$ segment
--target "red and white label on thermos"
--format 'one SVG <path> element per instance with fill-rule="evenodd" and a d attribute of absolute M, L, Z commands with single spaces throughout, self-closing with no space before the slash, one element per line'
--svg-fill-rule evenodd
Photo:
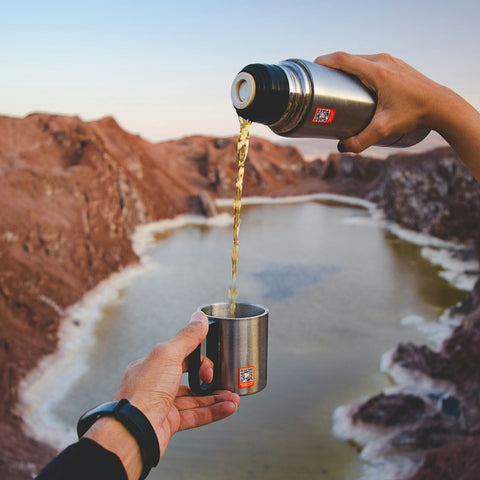
<path fill-rule="evenodd" d="M 256 367 L 253 366 L 249 367 L 245 367 L 239 368 L 239 388 L 244 388 L 251 387 L 255 385 L 255 368 Z"/>
<path fill-rule="evenodd" d="M 319 123 L 328 124 L 332 123 L 332 122 L 335 116 L 336 110 L 336 109 L 317 107 L 313 118 L 310 123 Z"/>

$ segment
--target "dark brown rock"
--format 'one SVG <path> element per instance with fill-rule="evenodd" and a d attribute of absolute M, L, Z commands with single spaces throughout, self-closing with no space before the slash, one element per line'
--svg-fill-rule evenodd
<path fill-rule="evenodd" d="M 479 478 L 480 464 L 480 459 L 478 453 L 480 450 L 480 437 L 474 436 L 459 440 L 454 440 L 445 447 L 431 450 L 426 455 L 423 465 L 415 475 L 408 480 L 476 480 Z"/>
<path fill-rule="evenodd" d="M 376 202 L 390 220 L 413 231 L 427 233 L 440 238 L 462 242 L 477 238 L 480 224 L 480 186 L 452 150 L 447 146 L 427 153 L 408 156 L 395 155 L 387 159 L 387 167 L 375 189 L 369 192 L 366 197 Z"/>
<path fill-rule="evenodd" d="M 371 425 L 385 427 L 391 427 L 400 424 L 402 425 L 415 422 L 424 416 L 428 409 L 427 404 L 420 397 L 413 395 L 386 395 L 382 393 L 371 398 L 360 406 L 353 416 L 354 423 L 360 422 Z"/>
<path fill-rule="evenodd" d="M 196 195 L 191 198 L 191 207 L 190 209 L 192 213 L 199 214 L 207 217 L 211 217 L 218 213 L 214 200 L 211 197 L 206 191 L 203 191 Z"/>

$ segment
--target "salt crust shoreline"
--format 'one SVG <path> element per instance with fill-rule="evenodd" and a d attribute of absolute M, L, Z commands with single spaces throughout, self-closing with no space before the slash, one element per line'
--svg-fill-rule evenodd
<path fill-rule="evenodd" d="M 399 433 L 401 427 L 394 429 L 375 428 L 367 425 L 355 424 L 352 420 L 359 405 L 369 398 L 365 397 L 352 404 L 339 406 L 333 412 L 332 434 L 340 440 L 354 442 L 362 447 L 360 456 L 365 462 L 362 466 L 362 474 L 359 480 L 395 480 L 401 478 L 409 478 L 417 472 L 423 460 L 423 452 L 393 453 L 388 450 L 389 441 Z M 460 290 L 471 291 L 478 279 L 478 275 L 470 272 L 479 272 L 479 262 L 472 260 L 459 260 L 455 254 L 462 250 L 463 246 L 427 235 L 407 230 L 393 223 L 380 220 L 385 228 L 403 240 L 421 246 L 421 255 L 431 263 L 440 267 L 439 275 Z M 447 382 L 433 379 L 419 372 L 407 370 L 394 362 L 393 357 L 396 347 L 383 354 L 380 361 L 380 371 L 390 377 L 396 384 L 383 390 L 384 395 L 405 394 L 412 394 L 420 396 L 428 403 L 440 402 L 442 397 L 453 395 L 452 386 Z M 439 317 L 437 322 L 429 322 L 419 315 L 409 315 L 400 320 L 403 326 L 417 328 L 425 337 L 426 342 L 433 350 L 439 350 L 446 339 L 450 337 L 453 331 L 461 323 L 461 316 L 453 316 L 448 309 Z"/>
<path fill-rule="evenodd" d="M 133 248 L 140 260 L 139 264 L 125 268 L 112 275 L 86 294 L 79 302 L 69 307 L 59 330 L 59 345 L 57 351 L 41 360 L 39 364 L 20 385 L 18 413 L 22 416 L 27 434 L 60 450 L 76 440 L 75 427 L 63 425 L 55 416 L 54 412 L 72 384 L 86 371 L 89 353 L 95 342 L 95 327 L 102 317 L 102 310 L 108 305 L 118 301 L 120 292 L 130 284 L 134 278 L 158 266 L 148 256 L 148 248 L 155 243 L 155 234 L 190 226 L 226 226 L 232 224 L 232 217 L 225 212 L 214 217 L 208 218 L 192 215 L 181 215 L 174 218 L 138 226 L 131 238 Z M 453 255 L 461 246 L 427 235 L 409 231 L 384 220 L 382 212 L 372 203 L 362 199 L 334 194 L 314 194 L 276 198 L 266 197 L 244 197 L 242 205 L 274 205 L 303 203 L 313 201 L 334 202 L 345 205 L 359 206 L 369 211 L 369 217 L 361 216 L 344 219 L 347 223 L 386 229 L 406 241 L 422 246 L 421 254 L 431 262 L 444 268 L 440 274 L 459 289 L 470 290 L 477 279 L 462 272 L 479 268 L 476 263 L 458 261 Z M 369 450 L 362 452 L 362 458 L 374 464 L 365 466 L 363 478 L 367 480 L 395 478 L 398 468 L 393 458 L 389 464 L 375 465 L 375 458 L 381 454 L 372 442 Z M 402 320 L 404 324 L 416 324 L 437 345 L 451 333 L 455 321 L 444 316 L 437 325 L 425 322 L 419 317 Z M 338 438 L 357 438 L 358 434 L 346 420 L 348 406 L 339 406 L 333 414 L 333 434 Z M 393 375 L 400 384 L 407 385 L 418 379 L 405 378 L 405 372 L 388 371 L 388 359 L 392 352 L 387 352 L 382 359 L 381 370 Z M 232 199 L 220 199 L 216 201 L 218 207 L 224 208 L 232 205 Z M 361 436 L 379 436 L 379 432 L 361 432 Z M 405 463 L 408 459 L 398 459 L 402 464 L 401 471 L 405 471 Z"/>
<path fill-rule="evenodd" d="M 146 255 L 149 246 L 155 243 L 154 234 L 193 225 L 224 226 L 232 222 L 230 215 L 221 214 L 212 218 L 190 215 L 181 215 L 174 218 L 138 226 L 132 236 L 132 246 L 140 260 L 138 264 L 123 269 L 103 281 L 88 293 L 78 302 L 67 309 L 58 333 L 59 341 L 57 351 L 43 358 L 35 369 L 20 383 L 18 412 L 22 418 L 28 435 L 40 441 L 45 442 L 57 450 L 61 450 L 76 440 L 75 426 L 66 427 L 55 416 L 56 407 L 64 397 L 71 385 L 87 371 L 87 359 L 95 342 L 95 326 L 102 318 L 104 308 L 120 300 L 120 292 L 124 289 L 137 277 L 159 266 Z"/>

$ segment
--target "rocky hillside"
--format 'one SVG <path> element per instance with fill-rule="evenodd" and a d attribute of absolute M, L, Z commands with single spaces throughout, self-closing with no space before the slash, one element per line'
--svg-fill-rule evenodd
<path fill-rule="evenodd" d="M 112 117 L 86 123 L 77 118 L 35 114 L 22 119 L 0 117 L 0 295 L 0 478 L 30 479 L 36 465 L 44 464 L 51 452 L 23 436 L 15 409 L 18 383 L 41 357 L 55 350 L 59 324 L 67 307 L 80 299 L 84 293 L 117 270 L 137 260 L 129 238 L 136 225 L 189 212 L 211 214 L 215 208 L 208 198 L 221 196 L 233 198 L 236 175 L 235 155 L 236 139 L 192 137 L 154 145 L 139 137 L 123 131 Z M 280 147 L 266 141 L 252 139 L 245 181 L 246 195 L 278 194 L 281 190 L 302 188 L 306 164 L 298 152 L 291 147 Z"/>
<path fill-rule="evenodd" d="M 464 243 L 476 239 L 480 231 L 480 187 L 468 170 L 448 146 L 424 153 L 415 155 L 397 154 L 383 160 L 356 155 L 331 154 L 326 161 L 318 160 L 308 167 L 316 172 L 333 188 L 351 189 L 353 195 L 361 196 L 377 204 L 384 213 L 386 218 L 408 229 L 418 232 L 427 233 L 440 238 Z"/>
<path fill-rule="evenodd" d="M 382 451 L 390 457 L 401 456 L 418 459 L 425 458 L 423 464 L 410 480 L 472 480 L 478 478 L 480 440 L 480 280 L 464 302 L 451 308 L 450 315 L 462 317 L 461 322 L 438 352 L 424 345 L 400 344 L 392 353 L 389 367 L 405 373 L 407 377 L 434 386 L 429 394 L 416 392 L 410 387 L 403 393 L 386 395 L 381 393 L 361 404 L 350 406 L 351 424 L 364 431 L 380 431 L 383 438 Z M 411 230 L 426 233 L 466 245 L 461 254 L 464 258 L 478 258 L 480 242 L 480 187 L 450 148 L 442 148 L 420 155 L 396 155 L 382 161 L 360 157 L 333 155 L 326 161 L 312 165 L 331 185 L 357 184 L 357 193 L 378 204 L 387 218 Z"/>
<path fill-rule="evenodd" d="M 236 139 L 195 137 L 155 144 L 123 131 L 112 118 L 86 123 L 75 117 L 35 114 L 22 119 L 0 117 L 0 258 L 0 396 L 0 478 L 28 479 L 54 452 L 24 436 L 15 408 L 18 383 L 42 358 L 56 348 L 58 327 L 68 306 L 76 302 L 89 290 L 118 269 L 137 261 L 130 242 L 130 235 L 138 224 L 190 212 L 211 215 L 215 209 L 210 199 L 218 197 L 233 197 L 236 174 L 235 155 Z M 251 142 L 245 176 L 244 195 L 275 195 L 332 192 L 361 196 L 379 204 L 390 219 L 412 229 L 463 242 L 477 242 L 480 206 L 480 189 L 450 149 L 443 149 L 416 156 L 400 155 L 383 160 L 361 156 L 332 154 L 328 159 L 306 163 L 295 148 L 283 147 L 255 138 Z M 480 378 L 476 348 L 480 348 L 480 326 L 478 321 L 469 320 L 468 335 L 461 335 L 436 356 L 421 347 L 399 346 L 399 361 L 411 369 L 423 369 L 434 375 L 457 375 L 450 362 L 458 358 L 458 368 L 467 365 L 465 380 Z M 480 385 L 470 383 L 455 396 L 460 415 L 453 421 L 455 439 L 472 441 L 477 420 L 467 424 L 467 413 L 477 408 L 475 395 L 467 395 L 469 389 Z M 473 295 L 463 308 L 469 319 L 476 315 L 480 294 Z M 464 348 L 465 337 L 470 343 L 465 356 L 453 354 Z M 382 417 L 381 405 L 390 405 L 389 400 L 373 403 Z M 421 400 L 399 399 L 418 408 Z M 420 478 L 451 478 L 429 475 Z"/>

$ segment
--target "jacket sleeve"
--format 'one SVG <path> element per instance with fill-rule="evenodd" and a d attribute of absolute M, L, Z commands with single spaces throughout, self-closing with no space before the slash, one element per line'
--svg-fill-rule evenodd
<path fill-rule="evenodd" d="M 35 480 L 128 480 L 126 472 L 118 456 L 98 444 L 92 440 L 87 438 L 82 438 L 76 443 L 68 447 L 50 462 L 40 473 Z"/>

